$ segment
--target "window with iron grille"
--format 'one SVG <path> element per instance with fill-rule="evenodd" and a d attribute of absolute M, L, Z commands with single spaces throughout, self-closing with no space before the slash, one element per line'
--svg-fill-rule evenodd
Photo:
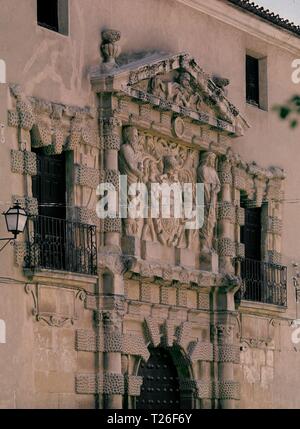
<path fill-rule="evenodd" d="M 245 258 L 240 261 L 240 272 L 243 282 L 240 293 L 243 300 L 276 305 L 286 307 L 287 303 L 287 268 L 281 265 L 265 262 L 262 252 L 262 219 L 263 207 L 252 207 L 242 194 L 241 205 L 245 210 L 245 224 L 241 228 L 241 241 L 245 246 Z"/>
<path fill-rule="evenodd" d="M 68 34 L 68 0 L 37 0 L 37 19 L 38 25 L 46 28 L 53 31 L 66 35 Z"/>
<path fill-rule="evenodd" d="M 27 254 L 25 258 L 25 268 L 32 270 L 49 269 L 91 275 L 95 275 L 97 271 L 97 259 L 96 226 L 84 224 L 67 219 L 67 188 L 66 175 L 68 169 L 67 160 L 68 155 L 64 152 L 60 155 L 45 155 L 42 149 L 32 148 L 37 157 L 37 175 L 32 177 L 32 192 L 38 203 L 38 215 L 29 219 L 27 226 Z"/>

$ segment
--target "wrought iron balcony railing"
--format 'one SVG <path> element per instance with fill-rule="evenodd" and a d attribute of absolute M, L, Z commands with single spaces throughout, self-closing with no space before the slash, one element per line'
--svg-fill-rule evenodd
<path fill-rule="evenodd" d="M 279 265 L 248 259 L 242 259 L 240 262 L 240 273 L 243 280 L 243 285 L 240 294 L 241 299 L 250 301 L 273 304 L 284 307 L 287 307 L 287 267 Z"/>
<path fill-rule="evenodd" d="M 97 272 L 97 256 L 96 233 L 96 227 L 91 225 L 87 225 L 55 218 L 41 216 L 37 216 L 30 219 L 28 223 L 27 240 L 27 253 L 25 259 L 25 267 L 33 270 L 44 269 L 49 269 L 58 270 L 90 275 L 95 275 Z"/>

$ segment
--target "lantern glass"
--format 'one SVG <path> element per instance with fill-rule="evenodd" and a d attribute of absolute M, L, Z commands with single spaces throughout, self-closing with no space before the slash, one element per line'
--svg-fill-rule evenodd
<path fill-rule="evenodd" d="M 24 209 L 21 208 L 19 204 L 15 204 L 14 206 L 7 211 L 4 215 L 6 219 L 7 228 L 8 232 L 11 232 L 16 237 L 18 234 L 23 232 L 26 224 L 27 219 L 27 215 Z"/>

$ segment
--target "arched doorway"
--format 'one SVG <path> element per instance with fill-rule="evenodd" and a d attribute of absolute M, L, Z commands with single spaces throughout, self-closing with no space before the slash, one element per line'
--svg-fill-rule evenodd
<path fill-rule="evenodd" d="M 138 375 L 143 377 L 143 383 L 141 389 L 141 395 L 136 400 L 136 409 L 178 409 L 180 406 L 180 398 L 179 379 L 177 370 L 174 364 L 170 353 L 168 350 L 161 348 L 150 348 L 150 357 L 147 363 L 141 363 L 138 373 Z"/>

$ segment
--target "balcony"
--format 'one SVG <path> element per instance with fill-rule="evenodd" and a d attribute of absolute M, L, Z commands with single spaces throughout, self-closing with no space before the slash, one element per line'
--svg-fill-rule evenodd
<path fill-rule="evenodd" d="M 240 262 L 240 274 L 243 280 L 243 284 L 240 293 L 240 298 L 243 300 L 275 305 L 283 307 L 287 307 L 287 267 L 249 259 L 242 259 Z"/>
<path fill-rule="evenodd" d="M 24 268 L 36 271 L 43 269 L 56 270 L 89 275 L 97 275 L 97 256 L 96 233 L 96 227 L 91 225 L 87 225 L 55 218 L 41 216 L 37 216 L 30 219 L 27 226 L 27 255 L 26 253 Z"/>

